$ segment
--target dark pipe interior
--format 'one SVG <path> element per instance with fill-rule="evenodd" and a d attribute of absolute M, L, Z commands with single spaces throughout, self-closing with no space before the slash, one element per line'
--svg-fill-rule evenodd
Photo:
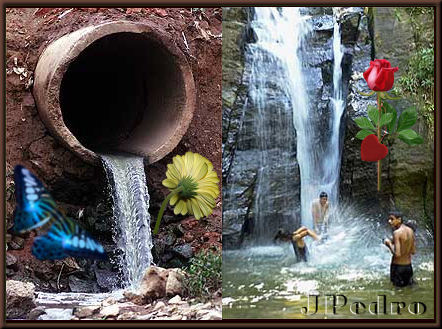
<path fill-rule="evenodd" d="M 97 40 L 85 49 L 69 66 L 62 80 L 60 91 L 60 102 L 64 123 L 83 146 L 95 152 L 116 151 L 121 143 L 133 139 L 134 146 L 133 151 L 158 147 L 162 142 L 162 135 L 174 129 L 179 119 L 179 103 L 184 97 L 182 78 L 174 59 L 158 41 L 151 39 L 146 34 L 122 32 L 109 35 Z"/>

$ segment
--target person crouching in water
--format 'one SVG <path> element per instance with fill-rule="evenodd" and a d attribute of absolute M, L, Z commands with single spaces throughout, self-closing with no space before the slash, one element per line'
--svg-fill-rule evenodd
<path fill-rule="evenodd" d="M 303 226 L 292 233 L 287 232 L 282 229 L 279 229 L 274 239 L 274 243 L 278 240 L 283 241 L 289 241 L 292 243 L 296 257 L 298 262 L 304 261 L 305 263 L 307 260 L 307 253 L 308 255 L 307 247 L 304 241 L 304 237 L 308 236 L 312 237 L 316 241 L 320 240 L 320 238 L 314 231 L 309 229 Z"/>

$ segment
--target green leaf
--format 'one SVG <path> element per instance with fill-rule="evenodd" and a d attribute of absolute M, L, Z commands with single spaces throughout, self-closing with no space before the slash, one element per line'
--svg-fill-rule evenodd
<path fill-rule="evenodd" d="M 401 131 L 398 134 L 398 138 L 402 140 L 404 142 L 409 145 L 413 145 L 422 144 L 424 139 L 413 130 L 411 129 L 406 129 Z"/>
<path fill-rule="evenodd" d="M 381 117 L 380 124 L 381 127 L 389 123 L 390 123 L 393 118 L 393 114 L 391 113 L 382 113 Z"/>
<path fill-rule="evenodd" d="M 368 109 L 367 113 L 370 120 L 376 125 L 378 124 L 379 120 L 379 111 L 376 107 L 372 105 L 368 105 Z"/>
<path fill-rule="evenodd" d="M 395 126 L 397 118 L 397 112 L 395 108 L 393 107 L 388 103 L 384 101 L 382 106 L 382 110 L 386 113 L 391 113 L 392 115 L 392 119 L 387 125 L 387 131 L 391 134 L 395 132 Z"/>
<path fill-rule="evenodd" d="M 368 136 L 368 135 L 373 134 L 373 131 L 367 130 L 360 130 L 356 135 L 355 137 L 361 140 L 366 139 L 364 138 Z"/>
<path fill-rule="evenodd" d="M 397 131 L 400 131 L 405 130 L 412 127 L 416 122 L 417 118 L 417 111 L 412 107 L 407 109 L 406 109 L 400 116 L 398 120 Z"/>
<path fill-rule="evenodd" d="M 371 122 L 367 117 L 359 117 L 355 119 L 356 124 L 362 129 L 373 130 L 374 132 L 375 128 Z"/>

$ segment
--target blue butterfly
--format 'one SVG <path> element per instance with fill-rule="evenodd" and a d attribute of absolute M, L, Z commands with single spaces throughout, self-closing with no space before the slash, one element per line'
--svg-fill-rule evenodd
<path fill-rule="evenodd" d="M 21 233 L 33 230 L 39 228 L 46 229 L 45 234 L 35 238 L 32 249 L 32 253 L 36 258 L 41 260 L 48 259 L 62 259 L 69 256 L 86 258 L 103 259 L 107 258 L 105 251 L 101 244 L 97 242 L 83 229 L 75 222 L 71 219 L 66 217 L 57 207 L 55 202 L 39 180 L 27 169 L 19 165 L 14 169 L 14 177 L 16 188 L 16 198 L 17 202 L 15 216 L 14 231 Z"/>

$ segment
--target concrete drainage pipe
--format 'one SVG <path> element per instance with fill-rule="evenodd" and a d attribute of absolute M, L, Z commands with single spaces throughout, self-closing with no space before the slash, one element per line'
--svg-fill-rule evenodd
<path fill-rule="evenodd" d="M 48 129 L 60 142 L 87 162 L 94 164 L 99 164 L 99 158 L 96 152 L 123 152 L 144 156 L 149 163 L 157 161 L 175 148 L 185 133 L 192 118 L 195 105 L 195 87 L 191 70 L 184 55 L 170 39 L 157 30 L 146 24 L 118 21 L 84 28 L 64 36 L 51 43 L 40 56 L 35 72 L 35 79 L 33 92 L 41 118 Z"/>

